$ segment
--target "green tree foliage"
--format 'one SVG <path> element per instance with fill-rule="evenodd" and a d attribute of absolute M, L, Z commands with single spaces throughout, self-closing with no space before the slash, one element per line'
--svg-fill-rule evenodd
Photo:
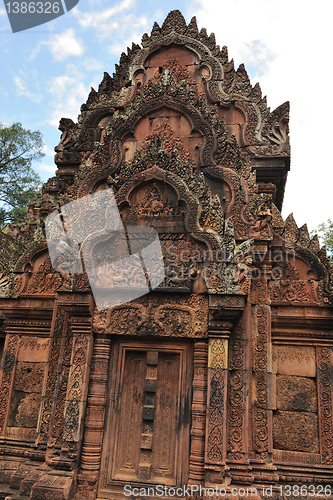
<path fill-rule="evenodd" d="M 311 235 L 317 234 L 321 242 L 325 245 L 326 245 L 327 250 L 331 257 L 331 263 L 333 266 L 333 222 L 330 218 L 324 223 L 320 224 L 317 229 L 311 232 Z"/>
<path fill-rule="evenodd" d="M 24 129 L 20 123 L 14 123 L 10 126 L 6 126 L 0 123 L 0 227 L 3 227 L 6 223 L 22 220 L 26 215 L 29 201 L 39 192 L 42 184 L 38 175 L 32 168 L 32 162 L 40 160 L 44 155 L 41 151 L 43 145 L 42 134 L 38 131 L 34 132 Z"/>

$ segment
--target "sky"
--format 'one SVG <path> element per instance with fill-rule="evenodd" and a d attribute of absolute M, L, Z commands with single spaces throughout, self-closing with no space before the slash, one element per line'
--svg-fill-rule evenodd
<path fill-rule="evenodd" d="M 59 121 L 63 116 L 77 121 L 81 104 L 86 101 L 91 87 L 97 88 L 106 70 L 111 76 L 122 52 L 134 42 L 139 44 L 143 34 L 151 31 L 154 21 L 161 25 L 170 10 L 180 9 L 188 23 L 195 14 L 199 29 L 206 27 L 208 34 L 215 32 L 217 45 L 228 45 L 229 59 L 233 58 L 236 68 L 243 62 L 253 85 L 258 81 L 272 111 L 288 99 L 291 103 L 290 122 L 291 160 L 282 214 L 285 219 L 292 211 L 299 227 L 306 223 L 310 231 L 333 216 L 333 161 L 329 151 L 331 140 L 331 117 L 333 113 L 333 101 L 330 96 L 332 83 L 331 52 L 333 45 L 333 32 L 331 24 L 333 9 L 332 0 L 319 0 L 312 2 L 305 0 L 198 0 L 191 1 L 147 0 L 81 0 L 74 9 L 62 16 L 43 25 L 13 34 L 5 10 L 0 3 L 0 122 L 9 125 L 19 121 L 27 129 L 40 131 L 44 139 L 44 158 L 33 166 L 44 182 L 55 173 L 54 150 L 60 139 Z"/>

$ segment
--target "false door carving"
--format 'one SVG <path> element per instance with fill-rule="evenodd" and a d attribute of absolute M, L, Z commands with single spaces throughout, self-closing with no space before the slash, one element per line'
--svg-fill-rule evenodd
<path fill-rule="evenodd" d="M 111 374 L 109 396 L 109 406 L 103 443 L 102 465 L 99 497 L 112 498 L 118 492 L 123 498 L 124 484 L 137 486 L 160 484 L 174 486 L 186 484 L 188 477 L 190 407 L 191 400 L 192 350 L 189 344 L 119 341 L 114 346 L 111 361 Z"/>

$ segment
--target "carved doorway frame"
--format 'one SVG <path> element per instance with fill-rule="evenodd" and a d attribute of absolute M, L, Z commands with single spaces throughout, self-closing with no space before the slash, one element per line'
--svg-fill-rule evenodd
<path fill-rule="evenodd" d="M 191 414 L 193 369 L 193 342 L 180 339 L 142 338 L 123 339 L 118 337 L 113 339 L 110 360 L 109 377 L 101 458 L 101 465 L 97 498 L 103 499 L 124 498 L 124 486 L 129 483 L 138 488 L 152 488 L 159 484 L 163 484 L 169 487 L 179 487 L 187 484 L 189 476 Z M 173 389 L 178 390 L 177 408 L 175 408 L 176 427 L 175 442 L 175 463 L 174 480 L 158 478 L 149 479 L 149 466 L 140 465 L 138 473 L 140 477 L 134 480 L 122 479 L 115 477 L 115 458 L 117 450 L 121 412 L 120 408 L 124 382 L 125 356 L 132 352 L 139 352 L 142 358 L 144 353 L 150 353 L 150 359 L 146 358 L 147 368 L 147 374 L 143 385 L 141 384 L 142 399 L 150 395 L 154 398 L 145 402 L 151 403 L 161 397 L 149 391 L 155 389 L 147 387 L 148 383 L 153 383 L 154 372 L 157 373 L 157 364 L 154 354 L 179 356 L 179 378 L 177 383 L 178 387 Z M 141 453 L 147 457 L 161 442 L 156 441 L 158 436 L 147 436 L 147 429 L 152 420 L 145 420 L 144 412 L 149 410 L 149 405 L 142 404 L 137 420 L 140 424 L 140 428 L 134 430 L 141 433 Z M 153 445 L 146 442 L 152 439 Z"/>

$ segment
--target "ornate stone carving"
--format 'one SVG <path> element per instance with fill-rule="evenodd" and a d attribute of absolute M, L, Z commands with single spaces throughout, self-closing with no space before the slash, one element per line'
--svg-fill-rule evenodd
<path fill-rule="evenodd" d="M 255 219 L 250 230 L 250 234 L 252 238 L 257 239 L 271 239 L 272 237 L 271 225 L 272 217 L 272 200 L 270 196 L 262 192 L 260 196 L 255 195 L 253 201 L 252 209 L 251 211 Z"/>
<path fill-rule="evenodd" d="M 224 432 L 223 429 L 225 425 L 225 406 L 224 402 L 225 382 L 225 375 L 224 370 L 218 369 L 214 369 L 210 380 L 209 403 L 209 411 L 206 442 L 207 448 L 206 463 L 220 464 L 224 463 L 225 454 L 224 450 L 225 444 Z"/>
<path fill-rule="evenodd" d="M 221 369 L 228 369 L 228 341 L 224 339 L 215 338 L 211 338 L 209 341 L 208 367 L 214 369 L 218 368 Z"/>
<path fill-rule="evenodd" d="M 312 303 L 318 301 L 317 286 L 313 279 L 314 275 L 307 276 L 304 272 L 300 273 L 296 267 L 300 267 L 300 260 L 295 258 L 290 258 L 290 262 L 283 262 L 282 265 L 278 264 L 276 271 L 276 275 L 278 279 L 276 279 L 270 283 L 270 291 L 271 300 L 279 302 L 281 301 L 289 303 Z"/>
<path fill-rule="evenodd" d="M 208 302 L 206 297 L 197 295 L 186 296 L 182 299 L 173 295 L 166 296 L 154 295 L 153 294 L 146 297 L 137 299 L 128 304 L 121 305 L 106 311 L 99 312 L 95 311 L 93 325 L 94 331 L 110 334 L 123 335 L 147 335 L 162 336 L 199 337 L 207 337 Z"/>
<path fill-rule="evenodd" d="M 206 408 L 207 402 L 206 398 L 207 390 L 207 344 L 202 342 L 194 342 L 194 370 L 193 385 L 192 408 L 191 446 L 189 461 L 189 484 L 197 484 L 202 482 L 204 478 L 205 450 L 205 440 L 204 442 L 206 423 Z"/>
<path fill-rule="evenodd" d="M 330 374 L 332 370 L 333 358 L 332 348 L 324 347 L 317 347 L 316 351 L 317 357 L 318 397 L 319 395 L 319 423 L 321 439 L 321 458 L 324 463 L 332 465 L 333 463 L 333 426 L 332 403 L 332 383 Z"/>
<path fill-rule="evenodd" d="M 82 406 L 84 385 L 83 385 L 87 370 L 89 352 L 88 349 L 88 336 L 82 334 L 79 336 L 75 336 L 73 340 L 73 345 L 71 365 L 67 389 L 63 438 L 65 441 L 72 442 L 77 442 L 79 439 L 80 418 L 82 418 Z"/>
<path fill-rule="evenodd" d="M 102 443 L 106 401 L 106 390 L 108 378 L 111 344 L 111 340 L 104 336 L 98 334 L 95 339 L 91 367 L 90 381 L 87 410 L 85 422 L 85 431 L 83 441 L 81 467 L 81 473 L 79 477 L 79 487 L 83 488 L 83 484 L 87 483 L 93 499 L 100 468 Z"/>
<path fill-rule="evenodd" d="M 12 275 L 9 275 L 4 273 L 0 271 L 0 297 L 5 297 L 9 296 L 10 292 L 10 288 L 12 280 Z"/>
<path fill-rule="evenodd" d="M 49 430 L 54 393 L 54 390 L 58 375 L 57 371 L 59 355 L 60 355 L 61 343 L 64 325 L 65 321 L 64 310 L 58 306 L 54 311 L 55 319 L 51 334 L 52 341 L 51 350 L 51 355 L 48 367 L 46 390 L 41 424 L 41 434 L 45 440 Z"/>
<path fill-rule="evenodd" d="M 226 444 L 226 434 L 225 430 L 226 424 L 226 391 L 227 371 L 221 368 L 209 368 L 208 385 L 208 410 L 206 436 L 206 464 L 225 464 Z"/>
<path fill-rule="evenodd" d="M 253 404 L 253 449 L 258 458 L 265 459 L 269 450 L 268 407 L 268 341 L 269 319 L 268 315 L 269 311 L 268 306 L 264 305 L 256 305 L 256 324 L 257 338 L 254 344 L 253 360 L 254 364 L 255 382 L 255 392 Z"/>
<path fill-rule="evenodd" d="M 229 379 L 228 417 L 228 456 L 227 454 L 228 460 L 240 461 L 244 458 L 243 451 L 243 435 L 242 431 L 243 425 L 243 413 L 244 387 L 241 372 L 231 372 Z"/>
<path fill-rule="evenodd" d="M 12 382 L 12 378 L 14 370 L 16 359 L 18 344 L 19 339 L 17 335 L 8 335 L 6 340 L 5 347 L 4 356 L 3 367 L 0 391 L 0 429 L 2 434 L 4 431 L 7 413 L 10 400 L 10 394 Z"/>
<path fill-rule="evenodd" d="M 34 500 L 65 500 L 73 496 L 74 488 L 74 483 L 73 472 L 68 472 L 62 475 L 52 472 L 47 474 L 42 475 L 38 481 L 32 486 L 32 490 L 30 498 Z"/>

